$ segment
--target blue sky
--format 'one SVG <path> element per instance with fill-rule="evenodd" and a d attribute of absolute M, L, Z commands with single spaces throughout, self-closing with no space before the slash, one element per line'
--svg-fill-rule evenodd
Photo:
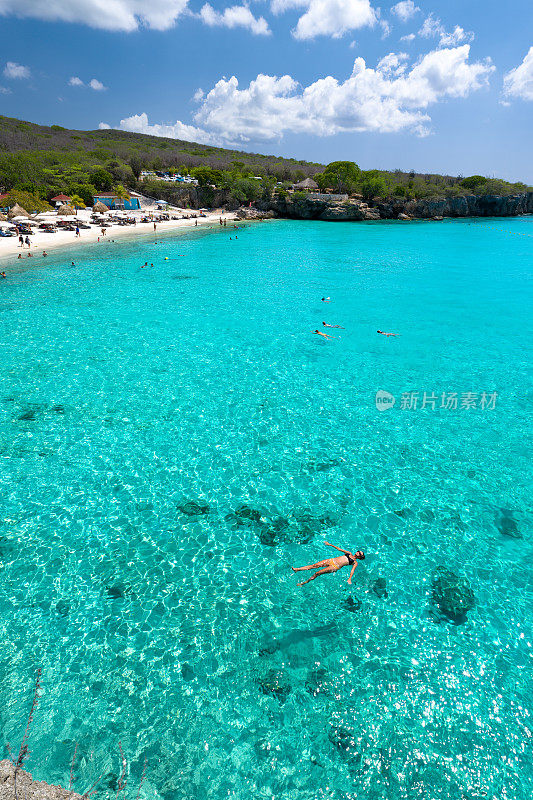
<path fill-rule="evenodd" d="M 365 168 L 396 168 L 467 175 L 477 173 L 533 182 L 531 140 L 533 101 L 533 9 L 531 0 L 511 0 L 504 7 L 492 0 L 450 0 L 446 4 L 414 0 L 378 4 L 370 0 L 237 0 L 231 2 L 187 0 L 0 0 L 0 110 L 3 115 L 74 128 L 93 129 L 103 125 L 324 162 L 351 158 Z"/>

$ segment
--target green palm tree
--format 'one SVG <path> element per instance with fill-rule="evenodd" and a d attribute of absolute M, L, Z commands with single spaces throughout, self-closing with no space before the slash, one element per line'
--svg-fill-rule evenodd
<path fill-rule="evenodd" d="M 130 196 L 124 186 L 119 184 L 115 188 L 115 193 L 117 197 L 121 200 L 130 200 Z"/>
<path fill-rule="evenodd" d="M 75 210 L 77 216 L 77 210 L 86 208 L 86 206 L 84 200 L 78 195 L 74 194 L 71 198 L 71 204 L 72 206 Z"/>

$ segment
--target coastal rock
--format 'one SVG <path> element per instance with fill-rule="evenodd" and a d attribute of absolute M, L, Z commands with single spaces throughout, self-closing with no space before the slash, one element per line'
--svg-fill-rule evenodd
<path fill-rule="evenodd" d="M 58 786 L 50 785 L 41 781 L 34 781 L 30 773 L 20 770 L 17 772 L 17 797 L 21 800 L 82 800 L 82 795 Z M 0 761 L 0 800 L 14 800 L 14 767 L 8 759 Z"/>
<path fill-rule="evenodd" d="M 435 571 L 433 578 L 432 595 L 434 601 L 444 615 L 458 624 L 465 621 L 467 612 L 475 606 L 475 598 L 468 580 L 464 577 L 459 577 L 446 567 L 440 565 Z"/>
<path fill-rule="evenodd" d="M 201 501 L 194 501 L 190 500 L 192 501 L 187 501 L 177 506 L 177 510 L 186 515 L 187 516 L 198 516 L 208 514 L 210 509 L 209 505 Z"/>
<path fill-rule="evenodd" d="M 278 217 L 297 219 L 308 219 L 330 221 L 355 221 L 389 219 L 431 219 L 441 220 L 446 217 L 456 218 L 467 217 L 515 216 L 533 213 L 533 192 L 526 192 L 510 196 L 479 195 L 405 200 L 401 198 L 392 198 L 385 201 L 374 199 L 368 204 L 363 202 L 359 196 L 339 200 L 338 196 L 294 194 L 285 197 L 277 196 L 268 201 L 259 201 L 256 205 L 257 209 L 264 212 L 271 212 Z"/>
<path fill-rule="evenodd" d="M 275 217 L 274 211 L 260 211 L 259 209 L 252 207 L 241 207 L 235 211 L 235 215 L 237 219 L 242 220 L 256 220 L 271 219 Z"/>
<path fill-rule="evenodd" d="M 412 219 L 408 214 L 403 213 L 399 213 L 397 217 L 398 220 L 409 221 Z"/>
<path fill-rule="evenodd" d="M 266 695 L 271 695 L 277 698 L 282 703 L 284 703 L 291 691 L 291 685 L 284 673 L 280 670 L 270 669 L 263 677 L 259 679 L 259 687 L 262 693 Z"/>

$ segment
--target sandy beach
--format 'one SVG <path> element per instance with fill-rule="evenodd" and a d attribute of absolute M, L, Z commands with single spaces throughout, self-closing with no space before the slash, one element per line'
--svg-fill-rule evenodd
<path fill-rule="evenodd" d="M 99 225 L 91 225 L 90 229 L 81 228 L 79 237 L 72 231 L 59 230 L 54 233 L 47 233 L 34 228 L 34 233 L 30 238 L 31 246 L 20 248 L 18 236 L 0 238 L 0 258 L 2 269 L 7 270 L 10 264 L 20 267 L 21 261 L 28 262 L 28 252 L 35 258 L 43 259 L 43 251 L 49 253 L 56 248 L 67 246 L 72 247 L 122 238 L 133 238 L 140 235 L 159 234 L 176 230 L 189 230 L 194 228 L 219 226 L 221 217 L 227 221 L 228 225 L 234 223 L 234 215 L 217 210 L 208 213 L 203 217 L 185 219 L 155 220 L 156 228 L 154 232 L 154 221 L 146 222 L 139 221 L 147 212 L 131 212 L 128 216 L 135 216 L 138 221 L 136 225 L 123 226 L 115 223 L 106 228 L 105 237 Z M 78 221 L 86 223 L 90 222 L 90 210 L 78 212 Z M 22 259 L 18 259 L 18 254 L 22 254 Z"/>

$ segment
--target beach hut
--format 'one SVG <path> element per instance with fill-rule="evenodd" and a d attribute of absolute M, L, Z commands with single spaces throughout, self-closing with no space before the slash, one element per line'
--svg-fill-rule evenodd
<path fill-rule="evenodd" d="M 64 194 L 60 194 L 50 199 L 50 204 L 53 204 L 57 208 L 65 204 L 70 206 L 71 201 L 70 197 Z"/>
<path fill-rule="evenodd" d="M 292 188 L 297 191 L 315 191 L 319 189 L 318 185 L 315 181 L 310 178 L 306 178 L 306 179 L 298 183 L 294 184 Z"/>
<path fill-rule="evenodd" d="M 57 215 L 65 216 L 68 215 L 75 215 L 76 213 L 74 209 L 70 206 L 65 204 L 61 205 L 57 208 Z"/>
<path fill-rule="evenodd" d="M 8 219 L 12 219 L 15 217 L 22 217 L 26 218 L 29 216 L 28 212 L 17 203 L 9 210 L 8 215 Z"/>

